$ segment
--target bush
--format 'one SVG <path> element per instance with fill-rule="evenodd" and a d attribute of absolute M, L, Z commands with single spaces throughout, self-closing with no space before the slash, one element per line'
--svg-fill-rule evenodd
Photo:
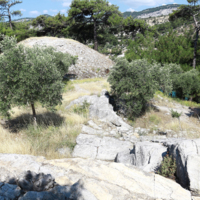
<path fill-rule="evenodd" d="M 159 171 L 158 169 L 158 174 L 161 175 L 165 177 L 174 178 L 174 177 L 176 170 L 176 160 L 171 157 L 173 156 L 169 156 L 168 153 L 164 158 L 162 162 Z"/>
<path fill-rule="evenodd" d="M 174 118 L 179 118 L 181 115 L 181 113 L 177 113 L 179 112 L 173 110 L 172 108 L 171 110 L 171 116 Z"/>
<path fill-rule="evenodd" d="M 145 111 L 147 106 L 147 102 L 152 98 L 155 92 L 158 88 L 158 84 L 155 80 L 151 72 L 152 71 L 148 69 L 152 66 L 145 60 L 136 60 L 129 63 L 126 59 L 122 58 L 116 60 L 116 64 L 111 71 L 110 75 L 108 79 L 111 86 L 111 94 L 115 97 L 116 103 L 118 107 L 122 106 L 124 111 L 125 115 L 132 119 L 140 114 Z"/>

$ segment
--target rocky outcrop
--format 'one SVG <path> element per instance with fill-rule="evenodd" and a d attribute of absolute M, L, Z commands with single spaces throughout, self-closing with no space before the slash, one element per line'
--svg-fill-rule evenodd
<path fill-rule="evenodd" d="M 168 148 L 169 154 L 173 156 L 176 160 L 177 167 L 176 174 L 178 181 L 182 186 L 187 188 L 187 187 L 196 194 L 200 194 L 200 139 L 191 140 L 181 139 L 169 139 L 164 142 L 164 145 Z"/>
<path fill-rule="evenodd" d="M 110 137 L 100 137 L 93 135 L 83 134 L 79 134 L 79 135 L 76 140 L 77 144 L 74 149 L 73 153 L 72 154 L 73 157 L 90 158 L 104 160 L 110 161 L 114 161 L 115 158 L 118 153 L 133 148 L 133 144 L 132 143 L 127 141 L 123 141 Z"/>
<path fill-rule="evenodd" d="M 124 132 L 128 133 L 132 133 L 133 132 L 133 128 L 122 120 L 121 117 L 120 117 L 114 112 L 113 107 L 109 102 L 109 95 L 107 91 L 105 90 L 103 90 L 101 95 L 99 98 L 97 95 L 89 96 L 84 96 L 77 99 L 71 102 L 66 108 L 67 109 L 76 104 L 81 105 L 85 102 L 89 103 L 90 105 L 89 110 L 89 114 L 91 118 L 96 118 L 103 122 L 110 124 L 112 124 L 116 126 L 119 133 L 124 133 Z"/>
<path fill-rule="evenodd" d="M 68 75 L 74 75 L 78 77 L 76 78 L 83 78 L 100 77 L 104 76 L 108 73 L 110 68 L 113 66 L 113 62 L 110 59 L 94 50 L 74 40 L 70 39 L 59 38 L 53 37 L 33 37 L 25 40 L 19 43 L 29 47 L 31 47 L 35 45 L 43 46 L 50 46 L 55 47 L 56 51 L 60 51 L 64 53 L 68 53 L 73 56 L 78 56 L 78 58 L 77 63 L 69 68 Z"/>
<path fill-rule="evenodd" d="M 128 152 L 119 153 L 116 158 L 116 162 L 129 163 L 134 165 L 143 170 L 147 172 L 156 172 L 159 168 L 163 159 L 167 152 L 167 148 L 165 147 L 161 144 L 157 143 L 152 143 L 147 141 L 145 142 L 137 142 L 134 147 L 132 151 Z"/>
<path fill-rule="evenodd" d="M 143 172 L 133 166 L 116 163 L 90 159 L 80 159 L 80 158 L 52 160 L 46 160 L 42 157 L 37 157 L 25 155 L 0 154 L 0 172 L 1 176 L 0 191 L 0 199 L 19 199 L 24 200 L 31 199 L 37 199 L 41 200 L 48 199 L 52 199 L 93 200 L 128 200 L 154 200 L 158 199 L 169 200 L 191 200 L 191 196 L 190 192 L 184 189 L 175 182 L 158 175 Z M 6 183 L 11 179 L 18 180 L 23 172 L 29 170 L 35 173 L 44 173 L 45 175 L 50 174 L 58 185 L 48 191 L 39 192 L 33 191 L 25 192 L 18 186 Z M 2 180 L 2 173 L 4 177 Z"/>
<path fill-rule="evenodd" d="M 167 9 L 162 9 L 158 11 L 153 12 L 145 14 L 139 15 L 138 18 L 143 18 L 156 17 L 164 15 L 168 15 L 174 11 L 175 10 L 177 10 L 177 8 L 169 8 Z"/>

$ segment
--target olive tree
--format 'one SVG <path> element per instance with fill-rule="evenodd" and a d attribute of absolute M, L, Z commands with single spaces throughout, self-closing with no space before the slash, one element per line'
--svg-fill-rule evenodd
<path fill-rule="evenodd" d="M 53 109 L 55 105 L 61 104 L 62 98 L 62 92 L 64 85 L 62 80 L 64 75 L 67 71 L 69 66 L 75 63 L 76 59 L 68 54 L 64 54 L 60 52 L 56 52 L 52 47 L 44 48 L 35 46 L 32 48 L 28 48 L 21 45 L 16 45 L 16 40 L 14 37 L 10 38 L 5 35 L 3 41 L 0 46 L 3 52 L 0 56 L 0 112 L 5 115 L 9 115 L 9 110 L 14 106 L 19 106 L 26 105 L 27 103 L 31 106 L 34 119 L 36 120 L 36 116 L 35 103 L 40 102 L 42 106 Z M 10 48 L 6 48 L 6 46 L 10 46 Z"/>
<path fill-rule="evenodd" d="M 159 87 L 157 81 L 154 79 L 153 74 L 150 69 L 151 65 L 145 60 L 136 60 L 129 63 L 126 59 L 118 59 L 116 64 L 111 71 L 110 75 L 108 79 L 111 86 L 111 93 L 115 98 L 118 105 L 123 107 L 125 113 L 129 118 L 133 118 L 139 116 L 146 108 L 147 103 L 153 96 L 155 92 Z"/>

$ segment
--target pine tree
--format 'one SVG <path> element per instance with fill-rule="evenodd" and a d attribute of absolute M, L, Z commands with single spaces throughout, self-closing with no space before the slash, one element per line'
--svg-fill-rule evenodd
<path fill-rule="evenodd" d="M 20 16 L 22 15 L 21 11 L 18 10 L 10 12 L 12 11 L 10 11 L 11 7 L 12 7 L 17 4 L 22 3 L 22 1 L 14 0 L 0 0 L 0 13 L 1 11 L 0 16 L 3 17 L 1 16 L 8 17 L 9 21 L 10 27 L 12 30 L 11 16 Z"/>
<path fill-rule="evenodd" d="M 94 50 L 98 50 L 98 42 L 97 40 L 98 28 L 109 23 L 112 25 L 117 24 L 120 20 L 122 18 L 122 14 L 118 11 L 118 7 L 114 5 L 109 4 L 109 2 L 105 0 L 73 0 L 70 6 L 68 13 L 69 20 L 72 22 L 72 27 L 75 26 L 82 26 L 82 28 L 85 28 L 85 26 L 92 24 L 93 26 Z"/>

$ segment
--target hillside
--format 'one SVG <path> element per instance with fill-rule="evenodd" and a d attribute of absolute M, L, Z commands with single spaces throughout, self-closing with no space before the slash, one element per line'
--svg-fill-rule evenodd
<path fill-rule="evenodd" d="M 162 6 L 146 9 L 138 12 L 134 11 L 136 12 L 125 12 L 123 13 L 123 17 L 125 18 L 129 16 L 132 16 L 134 18 L 143 18 L 156 17 L 164 15 L 168 15 L 173 12 L 172 11 L 177 9 L 181 4 L 170 4 Z"/>
<path fill-rule="evenodd" d="M 13 20 L 11 21 L 18 22 L 31 21 L 35 19 L 36 18 L 30 17 L 24 17 L 26 18 L 21 18 Z M 51 17 L 53 16 L 46 14 L 45 14 L 42 16 Z"/>

